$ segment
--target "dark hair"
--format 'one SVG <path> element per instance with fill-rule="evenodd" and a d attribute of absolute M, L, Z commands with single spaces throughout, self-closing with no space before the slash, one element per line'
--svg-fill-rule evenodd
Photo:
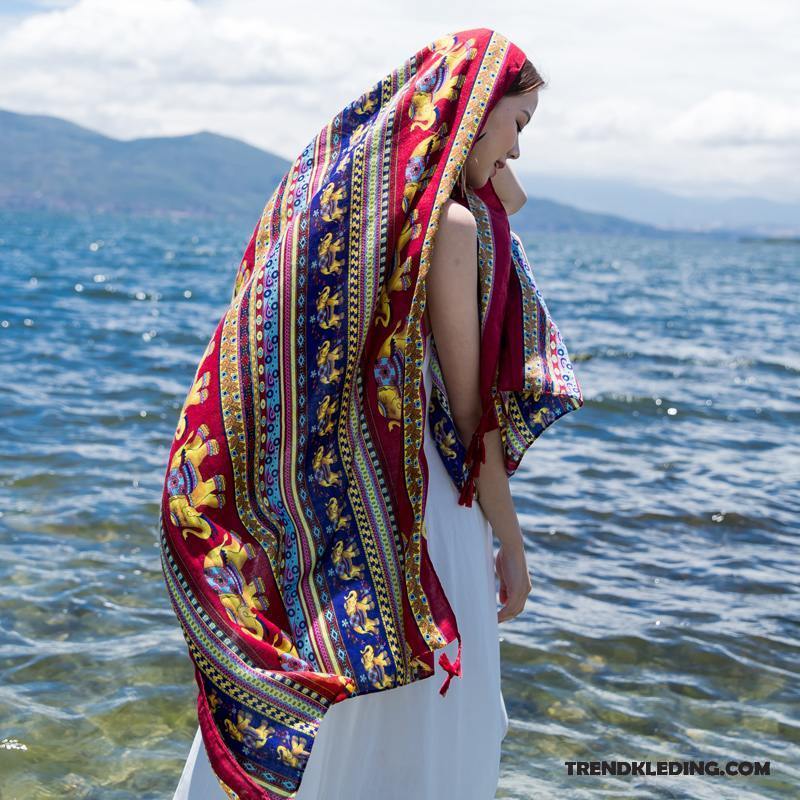
<path fill-rule="evenodd" d="M 508 89 L 506 94 L 517 95 L 540 88 L 545 88 L 547 84 L 530 60 L 526 59 L 515 79 Z"/>

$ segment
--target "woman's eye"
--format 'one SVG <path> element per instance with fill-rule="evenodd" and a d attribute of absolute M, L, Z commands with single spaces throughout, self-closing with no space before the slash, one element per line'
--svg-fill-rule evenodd
<path fill-rule="evenodd" d="M 518 122 L 517 124 L 517 130 L 518 134 L 521 133 L 522 128 L 521 127 Z"/>

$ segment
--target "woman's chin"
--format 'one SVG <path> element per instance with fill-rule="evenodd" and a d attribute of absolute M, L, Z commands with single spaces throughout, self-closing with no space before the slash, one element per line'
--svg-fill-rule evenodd
<path fill-rule="evenodd" d="M 468 180 L 468 184 L 470 188 L 475 189 L 479 189 L 485 187 L 489 182 L 493 176 L 493 173 L 490 172 L 489 174 L 485 175 L 480 178 L 473 180 Z"/>

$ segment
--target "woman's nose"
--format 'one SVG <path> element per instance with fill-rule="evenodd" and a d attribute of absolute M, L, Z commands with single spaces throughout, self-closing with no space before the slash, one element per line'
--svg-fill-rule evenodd
<path fill-rule="evenodd" d="M 520 152 L 518 144 L 515 144 L 514 148 L 509 152 L 508 157 L 509 158 L 515 159 L 519 158 Z"/>

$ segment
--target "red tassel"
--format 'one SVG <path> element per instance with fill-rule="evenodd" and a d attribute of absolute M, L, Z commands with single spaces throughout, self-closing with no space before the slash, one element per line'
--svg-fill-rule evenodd
<path fill-rule="evenodd" d="M 448 674 L 439 691 L 442 696 L 445 695 L 449 687 L 452 677 L 456 676 L 461 677 L 462 674 L 461 663 L 462 643 L 460 633 L 457 633 L 458 645 L 457 655 L 455 661 L 451 662 L 447 654 L 443 652 L 440 656 L 439 660 L 439 664 L 446 670 Z"/>
<path fill-rule="evenodd" d="M 459 495 L 459 504 L 471 507 L 475 489 L 475 479 L 480 475 L 480 465 L 485 462 L 485 446 L 483 437 L 484 433 L 483 428 L 483 417 L 474 434 L 467 450 L 466 463 L 468 466 L 468 473 Z"/>
<path fill-rule="evenodd" d="M 471 507 L 474 494 L 475 486 L 474 481 L 470 478 L 468 478 L 461 490 L 459 496 L 458 503 L 464 506 Z"/>

